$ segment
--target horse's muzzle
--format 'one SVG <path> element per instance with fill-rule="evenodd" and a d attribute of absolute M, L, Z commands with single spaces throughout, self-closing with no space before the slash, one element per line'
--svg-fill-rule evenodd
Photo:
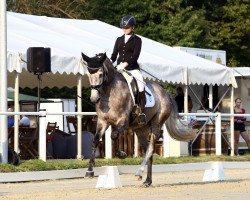
<path fill-rule="evenodd" d="M 91 94 L 90 99 L 92 103 L 97 103 L 100 99 L 100 98 L 98 90 L 94 89 L 91 89 Z"/>

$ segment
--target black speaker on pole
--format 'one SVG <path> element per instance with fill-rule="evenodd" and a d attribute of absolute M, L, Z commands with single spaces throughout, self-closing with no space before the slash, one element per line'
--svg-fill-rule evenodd
<path fill-rule="evenodd" d="M 29 72 L 33 72 L 35 74 L 41 74 L 45 72 L 51 72 L 51 53 L 50 48 L 38 47 L 31 47 L 27 49 L 27 68 Z"/>

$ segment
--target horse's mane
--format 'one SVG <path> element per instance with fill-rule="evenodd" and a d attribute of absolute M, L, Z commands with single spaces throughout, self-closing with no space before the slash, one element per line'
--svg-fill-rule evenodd
<path fill-rule="evenodd" d="M 124 80 L 122 81 L 126 82 L 125 78 L 117 71 L 112 62 L 106 55 L 106 53 L 101 53 L 97 54 L 93 57 L 89 58 L 89 57 L 82 53 L 82 55 L 83 59 L 87 62 L 88 72 L 91 74 L 96 73 L 101 67 L 103 70 L 105 81 L 106 83 L 110 83 L 114 80 Z"/>
<path fill-rule="evenodd" d="M 113 80 L 117 72 L 116 69 L 111 61 L 107 56 L 105 60 L 103 63 L 104 70 L 106 71 L 107 75 L 107 82 L 109 82 Z M 104 53 L 101 53 L 97 55 L 99 57 L 100 55 L 100 57 L 104 55 Z"/>

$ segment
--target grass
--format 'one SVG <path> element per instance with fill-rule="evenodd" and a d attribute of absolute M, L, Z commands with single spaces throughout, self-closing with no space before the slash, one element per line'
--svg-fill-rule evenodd
<path fill-rule="evenodd" d="M 70 160 L 47 160 L 47 162 L 40 160 L 34 160 L 21 161 L 19 165 L 16 166 L 8 164 L 0 164 L 0 172 L 21 172 L 36 171 L 59 170 L 75 169 L 82 168 L 86 168 L 88 165 L 88 160 L 78 160 L 74 159 Z M 176 157 L 164 158 L 154 154 L 154 159 L 153 164 L 169 164 L 192 163 L 200 162 L 219 161 L 250 161 L 250 154 L 246 154 L 243 156 L 201 156 L 193 157 L 195 156 Z M 140 157 L 138 158 L 132 158 L 120 159 L 116 158 L 112 159 L 96 159 L 95 165 L 96 167 L 100 166 L 127 165 L 139 165 L 144 159 Z"/>

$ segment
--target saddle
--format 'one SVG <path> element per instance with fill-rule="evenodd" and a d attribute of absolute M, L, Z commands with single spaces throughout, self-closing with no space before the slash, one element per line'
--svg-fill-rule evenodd
<path fill-rule="evenodd" d="M 126 80 L 128 84 L 130 92 L 134 102 L 134 104 L 137 104 L 138 106 L 139 100 L 139 91 L 136 79 L 131 75 L 127 73 L 129 72 L 124 71 L 122 74 Z M 146 103 L 145 107 L 153 107 L 155 104 L 155 100 L 154 96 L 149 88 L 146 83 L 144 90 L 146 97 Z"/>
<path fill-rule="evenodd" d="M 139 123 L 140 125 L 140 118 L 143 117 L 141 118 L 145 120 L 141 120 L 144 121 L 146 120 L 144 118 L 146 117 L 144 113 L 142 113 L 141 108 L 139 105 L 141 104 L 141 95 L 139 91 L 138 85 L 136 80 L 135 77 L 134 77 L 126 71 L 125 70 L 122 74 L 126 80 L 127 83 L 131 94 L 131 96 L 134 102 L 134 106 L 130 117 L 130 122 L 133 122 L 138 116 Z M 151 92 L 147 86 L 146 85 L 144 91 L 145 93 L 146 99 L 145 107 L 150 107 L 154 106 L 155 102 L 154 98 Z"/>

